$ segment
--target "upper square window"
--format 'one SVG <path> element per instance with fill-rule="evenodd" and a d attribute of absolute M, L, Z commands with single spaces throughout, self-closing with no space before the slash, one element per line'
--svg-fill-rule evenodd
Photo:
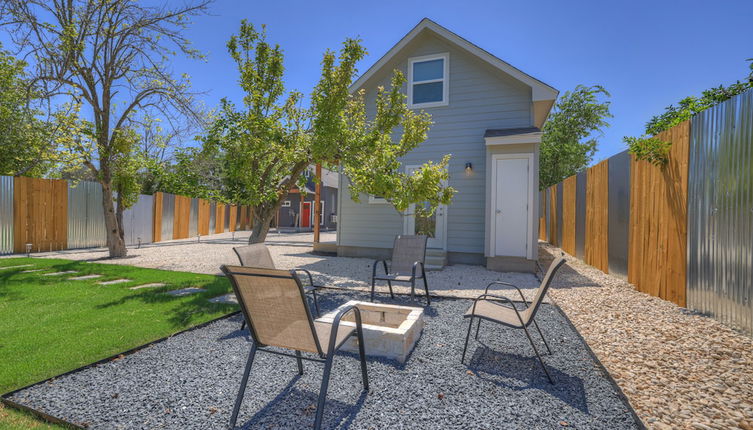
<path fill-rule="evenodd" d="M 439 54 L 413 58 L 409 59 L 409 78 L 408 95 L 409 107 L 414 108 L 444 106 L 448 104 L 449 62 L 449 53 Z"/>

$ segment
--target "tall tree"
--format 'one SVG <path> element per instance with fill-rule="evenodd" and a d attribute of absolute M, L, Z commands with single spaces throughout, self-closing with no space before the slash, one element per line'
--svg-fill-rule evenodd
<path fill-rule="evenodd" d="M 138 142 L 132 135 L 132 122 L 137 113 L 152 110 L 166 116 L 197 118 L 187 75 L 174 76 L 167 60 L 178 52 L 191 58 L 199 58 L 200 54 L 193 49 L 183 33 L 188 23 L 188 17 L 206 12 L 209 0 L 176 7 L 149 7 L 132 0 L 0 0 L 0 23 L 9 29 L 12 40 L 33 64 L 32 80 L 44 90 L 44 97 L 67 98 L 71 106 L 79 107 L 85 120 L 80 127 L 83 137 L 66 140 L 63 145 L 64 161 L 68 163 L 82 163 L 93 173 L 103 188 L 103 206 L 110 257 L 124 257 L 127 252 L 123 238 L 122 213 L 130 200 L 121 194 L 114 201 L 114 192 L 131 190 L 127 176 L 132 175 L 131 161 Z"/>
<path fill-rule="evenodd" d="M 312 93 L 310 109 L 301 108 L 302 94 L 296 91 L 286 93 L 283 82 L 284 73 L 283 54 L 281 47 L 267 43 L 264 26 L 259 32 L 252 24 L 243 21 L 238 35 L 232 36 L 227 45 L 230 54 L 237 64 L 240 75 L 239 83 L 245 94 L 241 110 L 224 98 L 217 118 L 206 138 L 206 148 L 216 148 L 223 153 L 226 161 L 226 188 L 234 201 L 253 206 L 253 228 L 249 242 L 264 242 L 272 219 L 291 188 L 302 181 L 302 174 L 312 163 L 320 163 L 329 168 L 339 165 L 350 178 L 352 195 L 356 200 L 360 192 L 379 194 L 389 200 L 401 212 L 412 202 L 427 201 L 434 207 L 451 199 L 454 190 L 441 185 L 447 177 L 448 156 L 436 163 L 426 163 L 416 174 L 408 175 L 400 169 L 399 158 L 425 140 L 431 118 L 425 113 L 417 114 L 407 108 L 401 88 L 405 80 L 401 73 L 396 72 L 390 89 L 379 88 L 375 118 L 366 118 L 363 93 L 351 96 L 349 88 L 357 72 L 355 65 L 366 53 L 358 40 L 347 39 L 338 53 L 327 51 L 323 57 L 321 78 Z"/>
<path fill-rule="evenodd" d="M 612 117 L 609 109 L 610 103 L 607 99 L 610 95 L 601 85 L 590 86 L 579 85 L 572 91 L 568 91 L 559 98 L 544 126 L 540 152 L 540 185 L 542 189 L 551 186 L 580 171 L 591 162 L 598 144 L 597 135 L 603 127 L 610 126 L 606 119 Z"/>
<path fill-rule="evenodd" d="M 3 50 L 0 43 L 0 148 L 0 175 L 16 175 L 39 176 L 45 173 L 49 166 L 51 145 L 50 139 L 51 134 L 45 121 L 39 118 L 43 113 L 39 109 L 36 90 L 30 86 L 25 71 L 26 64 L 22 61 L 17 59 L 8 52 Z"/>

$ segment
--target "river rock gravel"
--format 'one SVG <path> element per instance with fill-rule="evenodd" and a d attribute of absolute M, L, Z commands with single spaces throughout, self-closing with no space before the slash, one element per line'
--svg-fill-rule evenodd
<path fill-rule="evenodd" d="M 753 430 L 753 339 L 715 320 L 636 290 L 627 281 L 604 273 L 568 255 L 568 265 L 554 284 L 550 295 L 569 317 L 585 340 L 618 383 L 647 427 L 654 429 L 734 429 Z M 562 251 L 543 243 L 539 259 L 544 266 Z"/>

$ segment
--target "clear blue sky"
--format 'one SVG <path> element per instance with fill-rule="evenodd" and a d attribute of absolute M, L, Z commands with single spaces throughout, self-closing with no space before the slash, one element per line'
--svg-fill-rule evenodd
<path fill-rule="evenodd" d="M 753 57 L 753 0 L 679 1 L 655 0 L 603 1 L 522 0 L 518 1 L 437 1 L 429 2 L 391 1 L 366 2 L 352 1 L 286 1 L 218 0 L 212 6 L 212 15 L 195 18 L 188 37 L 208 56 L 206 63 L 175 59 L 175 72 L 191 74 L 196 90 L 208 92 L 204 97 L 207 107 L 214 107 L 222 96 L 240 100 L 236 70 L 225 49 L 226 40 L 238 29 L 241 18 L 256 24 L 267 24 L 269 41 L 281 44 L 285 52 L 286 84 L 288 89 L 297 89 L 308 94 L 319 76 L 321 55 L 328 48 L 337 49 L 345 37 L 360 37 L 370 54 L 358 68 L 362 73 L 424 17 L 428 17 L 511 64 L 564 92 L 580 84 L 602 84 L 612 93 L 612 125 L 604 131 L 595 162 L 624 150 L 622 136 L 641 134 L 647 120 L 684 96 L 699 94 L 704 89 L 742 79 L 748 74 L 746 58 Z"/>

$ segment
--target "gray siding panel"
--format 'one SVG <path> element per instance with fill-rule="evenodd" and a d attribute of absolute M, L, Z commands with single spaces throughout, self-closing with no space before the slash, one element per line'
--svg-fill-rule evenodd
<path fill-rule="evenodd" d="M 407 74 L 407 58 L 449 51 L 449 106 L 424 109 L 431 114 L 434 122 L 428 134 L 428 139 L 403 159 L 404 165 L 419 165 L 429 160 L 438 161 L 446 154 L 453 154 L 449 166 L 449 185 L 458 191 L 446 212 L 447 232 L 447 250 L 456 252 L 483 253 L 485 244 L 486 148 L 483 136 L 486 129 L 525 127 L 531 126 L 531 92 L 530 88 L 478 59 L 433 36 L 421 35 L 408 44 L 402 53 L 365 84 L 368 115 L 373 116 L 375 107 L 376 87 L 380 85 L 388 87 L 392 69 L 398 69 Z M 338 217 L 339 242 L 343 246 L 354 246 L 391 248 L 395 235 L 403 232 L 403 219 L 390 205 L 369 204 L 367 196 L 362 196 L 360 204 L 352 201 L 347 186 L 341 188 L 341 213 Z M 470 162 L 473 166 L 473 176 L 465 176 L 465 165 Z"/>
<path fill-rule="evenodd" d="M 123 215 L 124 229 L 124 238 L 127 245 L 137 245 L 139 241 L 143 244 L 151 243 L 153 240 L 153 223 L 154 201 L 153 196 L 149 195 L 139 195 L 137 202 L 130 208 L 124 211 Z"/>
<path fill-rule="evenodd" d="M 585 258 L 585 235 L 586 213 L 586 206 L 587 174 L 585 170 L 578 173 L 576 177 L 576 257 L 582 260 Z"/>
<path fill-rule="evenodd" d="M 68 202 L 67 215 L 68 219 L 67 234 L 67 243 L 68 249 L 99 247 L 106 245 L 106 230 L 104 218 L 102 186 L 98 183 L 83 181 L 74 186 L 68 182 Z"/>

